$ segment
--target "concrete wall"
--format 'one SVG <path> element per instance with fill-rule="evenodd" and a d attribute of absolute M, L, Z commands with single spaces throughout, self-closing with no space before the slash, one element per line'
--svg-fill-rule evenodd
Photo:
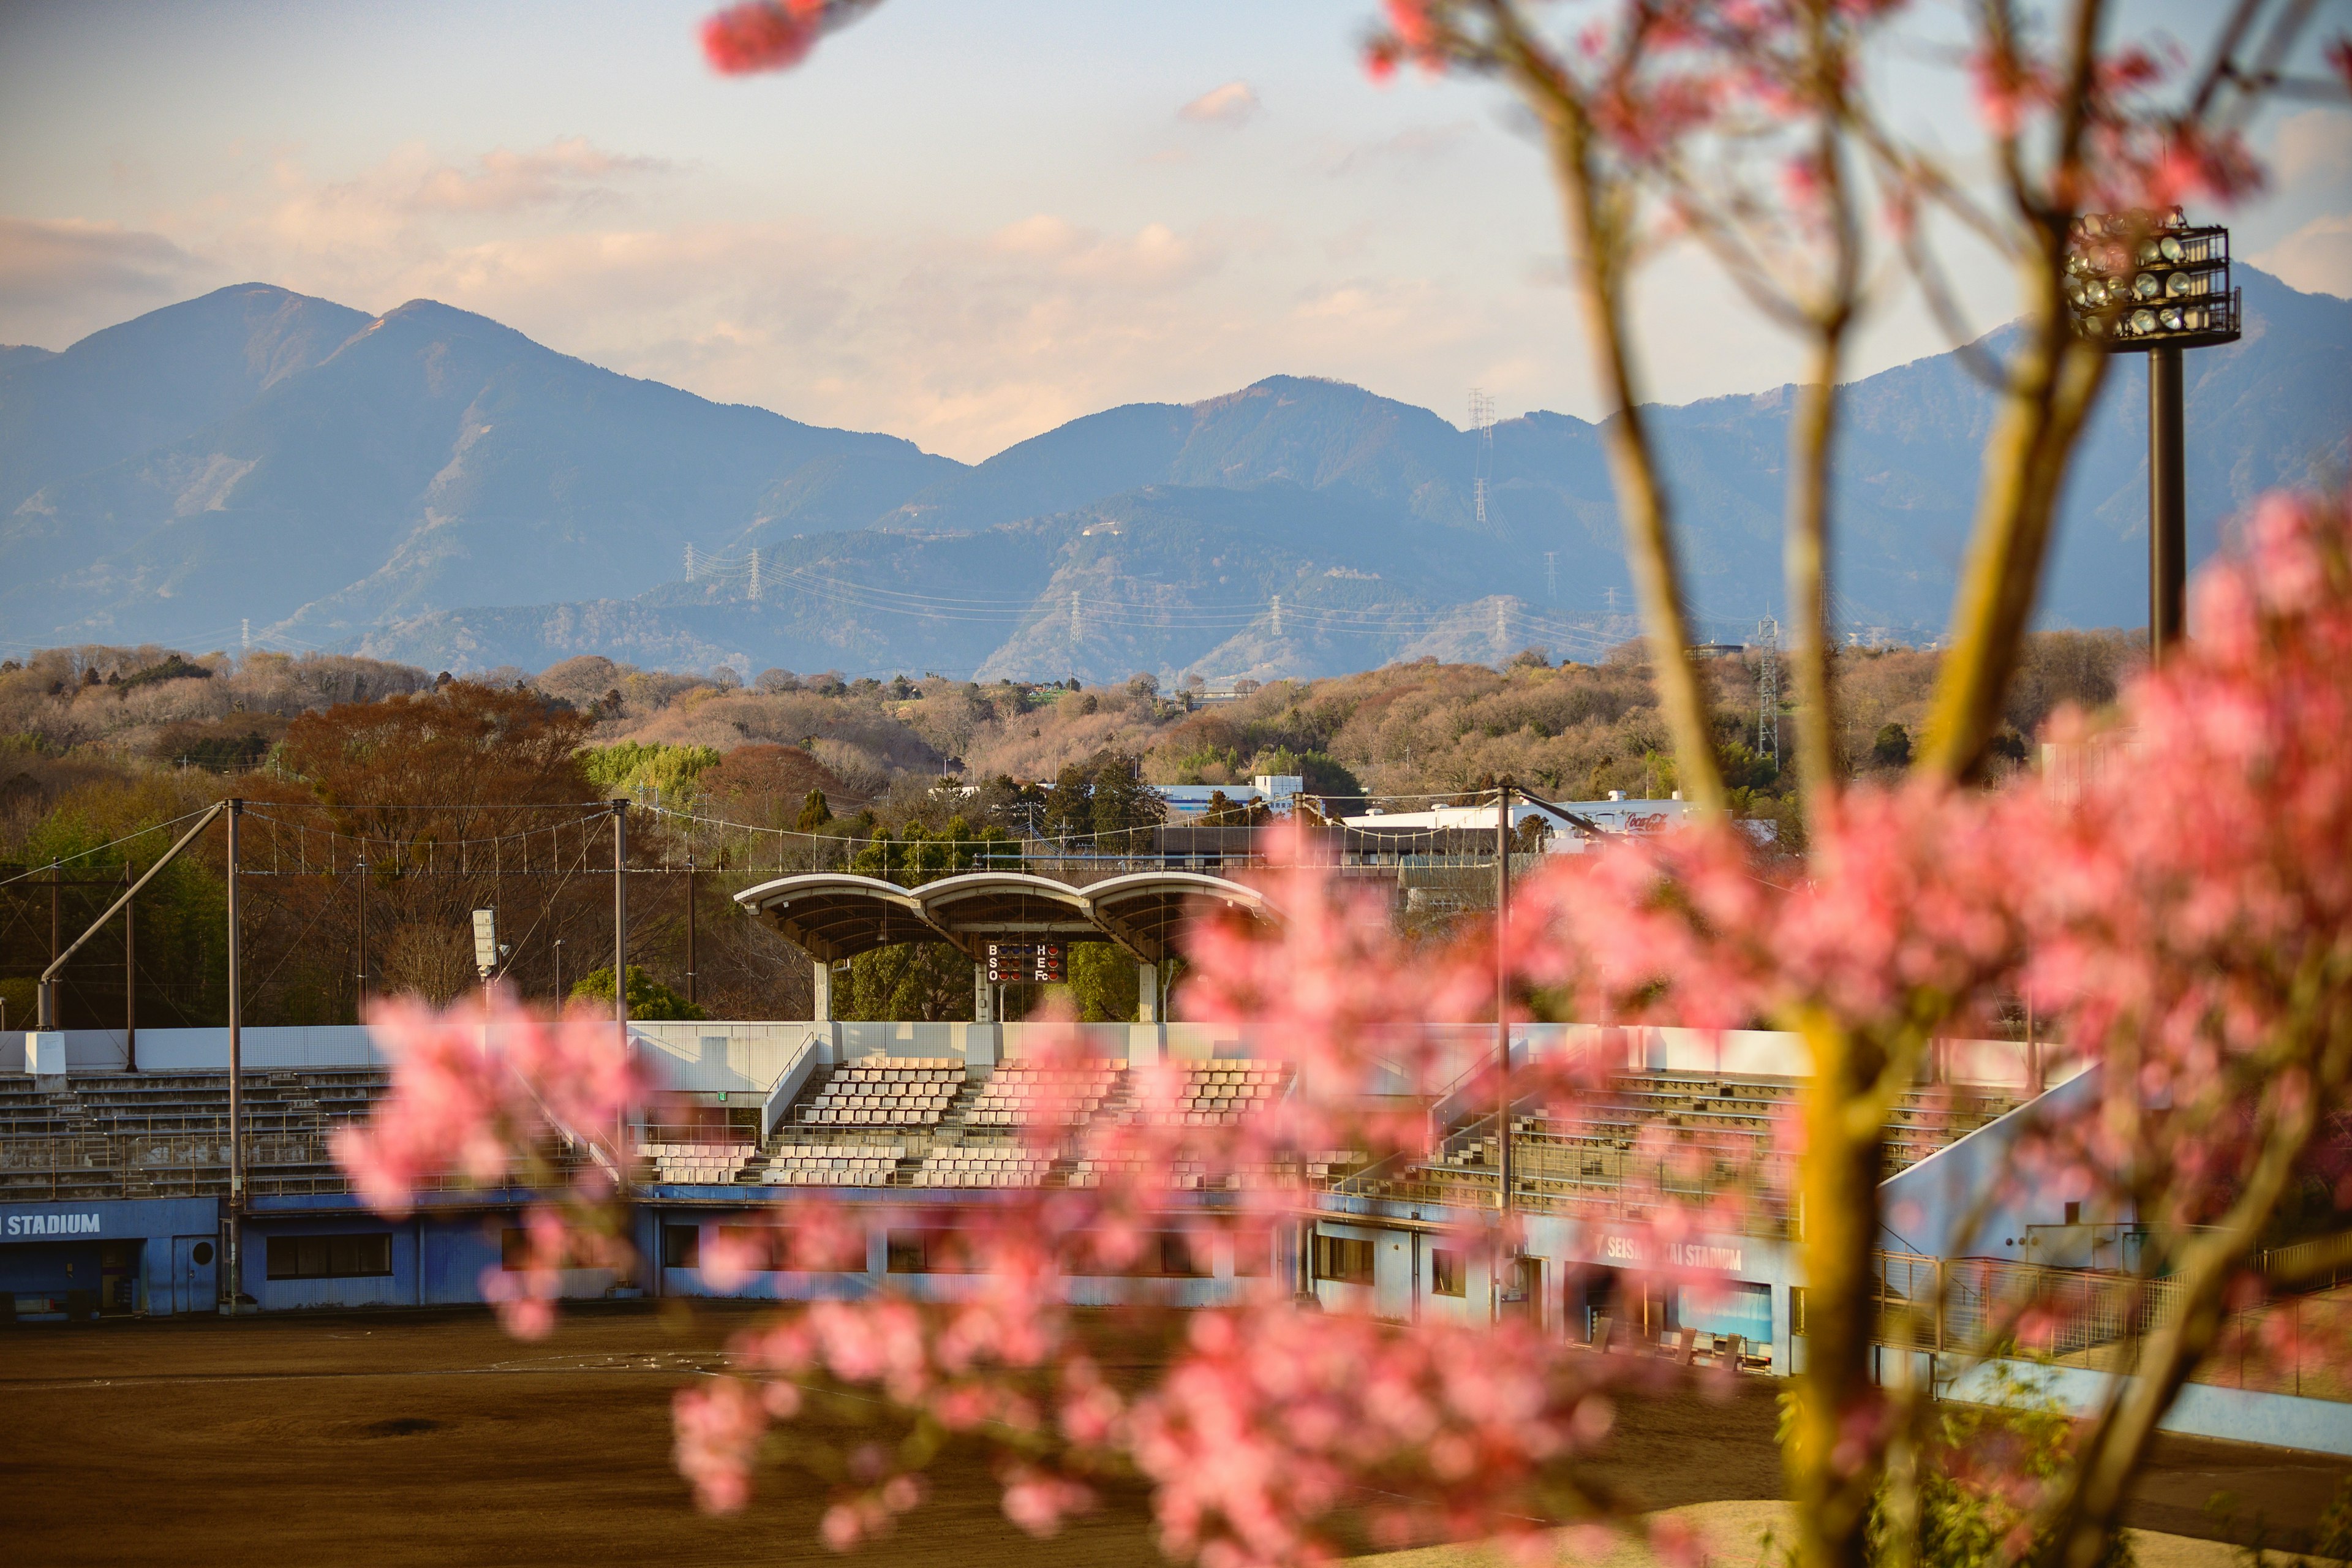
<path fill-rule="evenodd" d="M 1888 1250 L 1943 1257 L 1984 1257 L 2056 1267 L 2118 1266 L 2118 1258 L 2091 1257 L 2088 1250 L 2100 1227 L 2126 1217 L 2084 1205 L 2074 1226 L 2065 1225 L 2065 1205 L 2087 1199 L 2086 1192 L 2048 1181 L 2011 1186 L 2011 1154 L 2019 1139 L 2035 1126 L 2092 1113 L 2099 1090 L 2099 1070 L 2079 1071 L 2048 1093 L 1934 1152 L 1889 1179 L 1882 1187 L 1885 1220 L 1879 1245 Z M 1979 1211 L 1990 1193 L 1995 1200 Z"/>
<path fill-rule="evenodd" d="M 631 1024 L 631 1038 L 659 1080 L 669 1089 L 692 1091 L 764 1094 L 813 1041 L 830 1061 L 836 1026 L 806 1022 L 667 1021 Z"/>
<path fill-rule="evenodd" d="M 939 1207 L 911 1205 L 879 1189 L 833 1190 L 831 1197 L 858 1203 L 856 1221 L 865 1237 L 863 1270 L 761 1272 L 724 1291 L 713 1285 L 699 1268 L 659 1267 L 655 1286 L 661 1296 L 782 1300 L 857 1300 L 884 1289 L 917 1300 L 948 1301 L 970 1299 L 986 1287 L 982 1277 L 962 1274 L 890 1274 L 887 1270 L 889 1231 L 939 1226 L 945 1223 Z M 1271 1273 L 1256 1278 L 1238 1278 L 1233 1240 L 1219 1237 L 1212 1247 L 1211 1274 L 1194 1278 L 1065 1276 L 1064 1298 L 1076 1305 L 1156 1305 L 1188 1309 L 1225 1304 L 1251 1288 L 1288 1293 L 1286 1260 L 1277 1258 Z M 788 1223 L 790 1197 L 774 1205 L 731 1203 L 723 1207 L 688 1206 L 673 1194 L 667 1201 L 648 1202 L 640 1211 L 636 1241 L 642 1257 L 661 1259 L 664 1229 L 692 1226 L 706 1247 L 721 1226 Z M 966 1199 L 984 1203 L 988 1194 L 973 1191 Z"/>
<path fill-rule="evenodd" d="M 2185 1384 L 2159 1425 L 2164 1431 L 2352 1457 L 2352 1404 L 2195 1384 Z M 2116 1379 L 2107 1373 L 2086 1369 L 2000 1362 L 1978 1368 L 1948 1384 L 1947 1397 L 1972 1403 L 1999 1404 L 2004 1381 L 2019 1382 L 2042 1390 L 2076 1415 L 2086 1415 L 2104 1406 L 2113 1395 Z"/>
<path fill-rule="evenodd" d="M 384 1059 L 363 1026 L 256 1026 L 243 1029 L 240 1048 L 244 1066 L 252 1070 L 380 1065 Z M 124 1032 L 119 1029 L 93 1029 L 24 1035 L 23 1071 L 42 1072 L 59 1059 L 68 1072 L 117 1072 L 124 1070 L 127 1057 Z M 222 1072 L 228 1066 L 228 1030 L 222 1028 L 140 1028 L 136 1041 L 139 1070 L 156 1072 Z"/>

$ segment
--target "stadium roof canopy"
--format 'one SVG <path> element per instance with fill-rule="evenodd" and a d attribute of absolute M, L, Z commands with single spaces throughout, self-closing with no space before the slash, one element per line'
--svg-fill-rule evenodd
<path fill-rule="evenodd" d="M 774 879 L 736 894 L 738 902 L 773 920 L 783 935 L 819 961 L 835 962 L 894 942 L 941 941 L 979 960 L 990 941 L 1111 942 L 1146 963 L 1167 957 L 1186 925 L 1226 909 L 1271 921 L 1277 914 L 1257 891 L 1225 879 L 1193 872 L 1150 871 L 1121 876 L 1080 888 L 1028 873 L 979 870 L 908 889 L 874 878 L 838 872 L 804 873 Z"/>

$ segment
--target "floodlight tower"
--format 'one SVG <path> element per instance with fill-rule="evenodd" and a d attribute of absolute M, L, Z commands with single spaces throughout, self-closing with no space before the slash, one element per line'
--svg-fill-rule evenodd
<path fill-rule="evenodd" d="M 2185 462 L 2181 351 L 2237 341 L 2241 335 L 2242 304 L 2231 280 L 2228 230 L 2219 226 L 2190 226 L 2180 207 L 2160 213 L 2085 214 L 2076 220 L 2070 237 L 2063 283 L 2077 334 L 2116 351 L 2147 353 L 2149 406 L 2150 660 L 2159 663 L 2182 635 L 2185 573 Z"/>

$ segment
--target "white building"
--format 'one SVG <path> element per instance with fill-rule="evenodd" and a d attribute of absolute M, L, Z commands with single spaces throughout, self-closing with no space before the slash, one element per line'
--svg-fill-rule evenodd
<path fill-rule="evenodd" d="M 1531 818 L 1547 823 L 1550 829 L 1545 847 L 1551 853 L 1580 853 L 1591 839 L 1584 822 L 1608 835 L 1656 833 L 1680 822 L 1688 808 L 1678 794 L 1667 800 L 1627 799 L 1622 792 L 1612 792 L 1605 800 L 1547 803 L 1515 797 L 1510 816 L 1515 831 Z M 1492 831 L 1496 815 L 1493 805 L 1441 805 L 1416 812 L 1392 812 L 1376 808 L 1342 819 L 1349 827 L 1386 831 L 1422 830 Z"/>
<path fill-rule="evenodd" d="M 1211 809 L 1212 796 L 1221 793 L 1229 805 L 1241 805 L 1263 802 L 1278 814 L 1288 812 L 1295 798 L 1304 792 L 1303 775 L 1257 775 L 1251 784 L 1180 784 L 1153 786 L 1158 794 L 1167 802 L 1171 821 L 1200 816 Z"/>

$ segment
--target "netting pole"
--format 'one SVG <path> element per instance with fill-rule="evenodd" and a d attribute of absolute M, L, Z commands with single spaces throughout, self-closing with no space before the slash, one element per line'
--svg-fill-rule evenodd
<path fill-rule="evenodd" d="M 239 868 L 239 826 L 245 802 L 232 797 L 226 819 L 226 891 L 230 1188 L 226 1219 L 226 1276 L 225 1313 L 235 1316 L 242 1291 L 242 1224 L 247 1196 L 243 1122 L 241 1036 L 242 1014 Z"/>

